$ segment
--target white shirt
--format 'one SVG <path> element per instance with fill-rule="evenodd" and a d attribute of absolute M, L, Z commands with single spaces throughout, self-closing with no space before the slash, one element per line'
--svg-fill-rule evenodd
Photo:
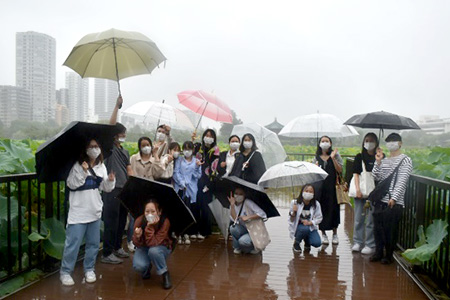
<path fill-rule="evenodd" d="M 295 218 L 293 221 L 290 215 L 293 211 L 294 204 L 295 205 L 297 205 L 297 200 L 295 199 L 291 201 L 288 220 L 288 224 L 289 228 L 290 236 L 293 240 L 298 225 L 300 221 L 300 217 L 302 213 L 304 207 L 304 203 L 302 203 L 298 206 L 298 210 L 296 214 Z M 310 227 L 310 231 L 318 230 L 319 228 L 319 224 L 323 221 L 323 217 L 320 204 L 319 201 L 314 202 L 316 203 L 315 207 L 311 205 L 310 212 L 312 225 L 308 226 Z"/>
<path fill-rule="evenodd" d="M 245 199 L 244 204 L 244 206 L 240 215 L 241 216 L 248 216 L 257 215 L 263 219 L 267 219 L 267 215 L 256 203 L 249 199 Z M 235 209 L 236 215 L 238 219 L 239 219 L 239 213 L 241 209 L 242 203 L 238 205 L 236 201 Z M 239 222 L 239 220 L 238 221 L 238 223 L 245 226 L 245 222 Z M 230 218 L 233 222 L 235 221 L 231 215 L 230 213 Z"/>
<path fill-rule="evenodd" d="M 92 167 L 98 177 L 102 177 L 103 179 L 98 189 L 94 189 L 75 191 L 70 191 L 69 196 L 69 201 L 70 205 L 67 224 L 80 224 L 93 222 L 101 218 L 103 204 L 99 190 L 107 192 L 111 192 L 115 186 L 115 181 L 109 181 L 106 166 L 102 163 Z M 74 190 L 84 185 L 85 181 L 89 174 L 88 172 L 85 172 L 80 164 L 77 161 L 72 168 L 66 181 L 69 188 Z"/>
<path fill-rule="evenodd" d="M 229 150 L 226 155 L 226 174 L 225 172 L 224 176 L 228 176 L 230 173 L 233 167 L 235 160 L 235 154 L 238 153 L 238 151 L 234 152 L 234 154 L 231 154 Z"/>

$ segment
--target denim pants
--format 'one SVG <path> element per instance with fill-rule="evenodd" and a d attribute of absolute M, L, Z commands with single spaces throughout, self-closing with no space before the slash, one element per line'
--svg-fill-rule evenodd
<path fill-rule="evenodd" d="M 370 248 L 375 248 L 375 241 L 373 229 L 374 229 L 373 214 L 373 207 L 371 204 L 371 209 L 364 212 L 364 206 L 367 200 L 365 199 L 354 198 L 354 228 L 353 241 L 355 244 L 364 245 Z"/>
<path fill-rule="evenodd" d="M 166 246 L 160 245 L 159 246 L 149 247 L 138 247 L 135 252 L 133 258 L 133 267 L 135 271 L 142 273 L 146 271 L 154 265 L 156 268 L 156 274 L 161 275 L 168 271 L 167 267 L 166 260 L 168 256 L 171 252 Z"/>
<path fill-rule="evenodd" d="M 238 223 L 235 225 L 231 225 L 230 228 L 230 233 L 232 237 L 233 241 L 233 248 L 236 249 L 240 250 L 245 253 L 248 253 L 255 249 L 248 231 L 246 227 Z"/>
<path fill-rule="evenodd" d="M 115 251 L 122 247 L 122 238 L 126 222 L 127 215 L 128 213 L 126 208 L 122 205 L 118 196 L 122 189 L 120 188 L 116 188 L 109 193 L 102 193 L 103 207 L 104 235 L 103 238 L 103 256 L 106 257 Z"/>
<path fill-rule="evenodd" d="M 99 250 L 100 236 L 100 225 L 101 219 L 90 223 L 76 224 L 68 224 L 66 230 L 66 236 L 64 250 L 61 265 L 60 274 L 71 274 L 74 270 L 80 247 L 84 237 L 85 241 L 85 255 L 83 264 L 84 266 L 84 272 L 90 271 L 94 271 L 96 259 Z"/>
<path fill-rule="evenodd" d="M 317 230 L 310 230 L 310 226 L 303 225 L 302 223 L 299 223 L 295 233 L 295 242 L 299 243 L 303 240 L 305 240 L 305 244 L 309 244 L 314 247 L 320 247 L 321 245 L 321 240 Z"/>

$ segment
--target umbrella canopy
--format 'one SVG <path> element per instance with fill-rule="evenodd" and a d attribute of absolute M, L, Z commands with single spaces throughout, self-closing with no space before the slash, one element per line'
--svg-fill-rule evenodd
<path fill-rule="evenodd" d="M 255 138 L 257 147 L 262 154 L 266 167 L 268 168 L 274 165 L 285 161 L 286 157 L 286 153 L 278 137 L 275 133 L 261 125 L 257 123 L 247 123 L 234 126 L 231 134 L 237 135 L 241 138 L 245 133 L 251 133 Z"/>
<path fill-rule="evenodd" d="M 180 103 L 192 111 L 215 121 L 227 123 L 232 123 L 232 119 L 233 120 L 230 108 L 222 101 L 218 99 L 215 95 L 199 90 L 191 90 L 187 91 L 184 91 L 177 94 Z M 197 129 L 201 119 L 200 119 L 196 127 Z"/>
<path fill-rule="evenodd" d="M 309 162 L 299 161 L 291 161 L 278 164 L 270 168 L 263 174 L 258 183 L 262 187 L 278 188 L 285 187 L 301 186 L 323 180 L 328 176 L 327 172 L 318 166 Z"/>
<path fill-rule="evenodd" d="M 212 200 L 208 205 L 210 209 L 225 240 L 226 245 L 227 244 L 228 238 L 228 230 L 230 223 L 230 209 L 223 206 L 220 201 L 216 198 Z"/>
<path fill-rule="evenodd" d="M 155 181 L 139 177 L 130 176 L 127 182 L 118 197 L 119 197 L 123 204 L 130 212 L 135 219 L 144 213 L 144 206 L 146 201 L 151 198 L 154 198 L 158 200 L 163 211 L 170 220 L 172 230 L 178 235 L 183 233 L 188 227 L 196 222 L 194 217 L 189 209 L 175 191 L 171 185 Z"/>
<path fill-rule="evenodd" d="M 56 135 L 44 143 L 40 145 L 36 152 L 36 171 L 39 182 L 45 182 L 62 181 L 66 180 L 69 173 L 74 164 L 79 158 L 88 140 L 95 138 L 101 146 L 104 158 L 110 155 L 114 140 L 114 135 L 118 133 L 116 127 L 112 125 L 87 123 L 85 122 L 72 122 Z"/>
<path fill-rule="evenodd" d="M 381 111 L 370 113 L 355 115 L 348 119 L 344 124 L 364 128 L 392 129 L 396 130 L 409 129 L 421 129 L 412 119 L 398 115 L 387 112 Z"/>
<path fill-rule="evenodd" d="M 230 206 L 228 199 L 230 192 L 234 192 L 235 188 L 239 187 L 245 190 L 247 198 L 255 202 L 260 208 L 264 210 L 268 218 L 273 217 L 280 216 L 278 211 L 262 187 L 252 183 L 246 181 L 240 178 L 233 176 L 222 178 L 216 182 L 216 187 L 214 193 L 217 198 L 225 208 Z"/>
<path fill-rule="evenodd" d="M 344 125 L 342 121 L 336 116 L 329 114 L 321 114 L 317 113 L 308 115 L 300 116 L 287 123 L 279 133 L 280 136 L 299 138 L 317 138 L 324 135 L 331 137 L 345 137 L 358 135 L 358 132 L 350 126 Z"/>

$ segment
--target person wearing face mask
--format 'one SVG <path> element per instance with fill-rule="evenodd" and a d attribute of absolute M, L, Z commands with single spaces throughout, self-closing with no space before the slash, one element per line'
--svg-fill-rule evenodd
<path fill-rule="evenodd" d="M 233 223 L 230 227 L 230 233 L 232 237 L 234 253 L 239 254 L 244 253 L 257 254 L 260 252 L 255 249 L 246 225 L 248 221 L 259 218 L 266 219 L 267 215 L 255 202 L 250 199 L 246 198 L 246 194 L 244 189 L 237 187 L 234 192 L 230 192 L 228 199 L 230 203 L 230 218 Z"/>
<path fill-rule="evenodd" d="M 257 184 L 259 180 L 266 170 L 265 164 L 261 153 L 257 149 L 255 138 L 252 134 L 248 133 L 242 137 L 242 142 L 239 149 L 240 150 L 240 154 L 236 159 L 232 169 L 229 176 L 236 176 L 250 182 Z"/>
<path fill-rule="evenodd" d="M 168 148 L 169 152 L 161 157 L 161 164 L 164 169 L 164 171 L 160 178 L 159 177 L 158 181 L 169 184 L 173 184 L 172 179 L 174 170 L 174 166 L 175 162 L 178 158 L 180 155 L 180 146 L 177 142 L 174 142 L 170 143 Z"/>
<path fill-rule="evenodd" d="M 320 247 L 322 243 L 318 232 L 319 226 L 323 218 L 320 203 L 315 198 L 314 187 L 309 184 L 303 186 L 300 194 L 297 199 L 292 200 L 290 207 L 288 224 L 289 223 L 290 238 L 294 239 L 293 251 L 298 253 L 302 252 L 300 244 L 303 239 L 305 243 L 305 251 L 310 249 L 311 246 L 316 247 Z"/>
<path fill-rule="evenodd" d="M 183 143 L 183 156 L 178 158 L 174 170 L 173 177 L 175 190 L 185 202 L 193 214 L 196 220 L 200 220 L 200 208 L 197 201 L 198 185 L 198 181 L 202 174 L 201 168 L 202 162 L 196 159 L 193 154 L 194 147 L 193 142 L 187 141 Z M 196 239 L 201 236 L 199 232 L 198 224 L 196 223 L 191 226 L 183 237 L 178 237 L 179 243 L 182 244 L 191 244 L 190 239 Z"/>
<path fill-rule="evenodd" d="M 220 177 L 225 177 L 229 175 L 232 169 L 237 155 L 239 155 L 240 140 L 238 136 L 236 135 L 232 135 L 229 139 L 229 144 L 230 150 L 221 152 L 219 156 L 219 158 L 217 170 Z"/>
<path fill-rule="evenodd" d="M 378 147 L 375 158 L 376 160 L 372 171 L 375 181 L 379 182 L 389 177 L 392 173 L 396 172 L 390 184 L 388 192 L 381 200 L 376 202 L 373 214 L 374 224 L 374 231 L 376 247 L 374 255 L 369 259 L 374 262 L 379 261 L 384 264 L 389 264 L 393 262 L 393 254 L 397 242 L 399 230 L 399 223 L 401 219 L 404 205 L 404 199 L 409 177 L 413 169 L 412 160 L 401 151 L 402 143 L 402 139 L 400 135 L 396 133 L 391 133 L 385 140 L 389 153 L 389 157 L 384 157 L 383 150 Z"/>
<path fill-rule="evenodd" d="M 337 228 L 340 223 L 340 208 L 337 202 L 337 198 L 335 185 L 338 173 L 342 173 L 343 167 L 343 161 L 337 150 L 332 148 L 332 140 L 327 136 L 322 136 L 319 140 L 317 147 L 316 154 L 312 162 L 315 163 L 327 172 L 328 174 L 321 187 L 318 199 L 322 208 L 323 219 L 319 227 L 322 232 L 322 244 L 330 244 L 326 232 L 328 230 L 332 230 L 333 234 L 332 243 L 336 245 L 340 242 L 337 235 Z"/>
<path fill-rule="evenodd" d="M 121 143 L 125 142 L 126 136 L 126 127 L 120 123 L 116 122 L 118 111 L 123 102 L 122 97 L 119 96 L 110 119 L 110 124 L 115 125 L 117 129 L 117 133 L 114 138 L 114 142 L 111 155 L 104 161 L 108 172 L 114 172 L 116 176 L 116 184 L 114 190 L 110 192 L 106 192 L 102 193 L 102 199 L 104 204 L 103 215 L 104 226 L 103 245 L 103 254 L 101 260 L 102 263 L 117 264 L 124 262 L 121 258 L 126 258 L 130 256 L 122 247 L 122 236 L 125 228 L 128 211 L 121 203 L 118 197 L 129 176 L 133 174 L 130 162 L 130 157 L 128 151 L 122 147 Z"/>
<path fill-rule="evenodd" d="M 155 146 L 158 147 L 158 151 L 157 155 L 160 159 L 169 152 L 169 146 L 173 141 L 173 139 L 170 134 L 171 128 L 169 125 L 158 125 L 155 140 Z"/>
<path fill-rule="evenodd" d="M 79 249 L 83 240 L 85 240 L 84 272 L 86 282 L 91 283 L 96 282 L 95 267 L 95 263 L 99 248 L 100 240 L 100 220 L 103 206 L 100 191 L 111 192 L 114 188 L 116 182 L 114 172 L 108 173 L 103 161 L 103 157 L 100 145 L 94 138 L 88 142 L 79 159 L 74 165 L 71 170 L 66 181 L 69 192 L 69 209 L 67 223 L 65 244 L 61 264 L 60 275 L 60 279 L 63 285 L 70 286 L 75 284 L 72 275 L 78 256 Z"/>
<path fill-rule="evenodd" d="M 363 197 L 360 187 L 360 175 L 363 171 L 362 165 L 363 163 L 367 172 L 371 172 L 374 166 L 376 149 L 379 147 L 379 142 L 377 136 L 373 133 L 367 133 L 363 140 L 362 149 L 361 153 L 357 154 L 354 161 L 353 173 L 356 190 L 356 197 L 354 200 L 354 226 L 353 243 L 352 252 L 359 252 L 366 255 L 373 254 L 375 247 L 375 240 L 373 232 L 373 215 L 372 217 L 373 207 L 365 210 L 366 203 L 370 204 L 367 199 L 367 196 Z"/>

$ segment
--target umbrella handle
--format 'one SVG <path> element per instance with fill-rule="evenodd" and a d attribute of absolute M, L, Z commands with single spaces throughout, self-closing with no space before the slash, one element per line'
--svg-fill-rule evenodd
<path fill-rule="evenodd" d="M 121 97 L 121 91 L 119 77 L 118 67 L 116 51 L 115 38 L 112 38 L 113 46 L 114 57 L 115 63 L 116 76 L 118 87 L 119 97 Z M 120 110 L 122 107 L 122 103 L 119 107 Z"/>

